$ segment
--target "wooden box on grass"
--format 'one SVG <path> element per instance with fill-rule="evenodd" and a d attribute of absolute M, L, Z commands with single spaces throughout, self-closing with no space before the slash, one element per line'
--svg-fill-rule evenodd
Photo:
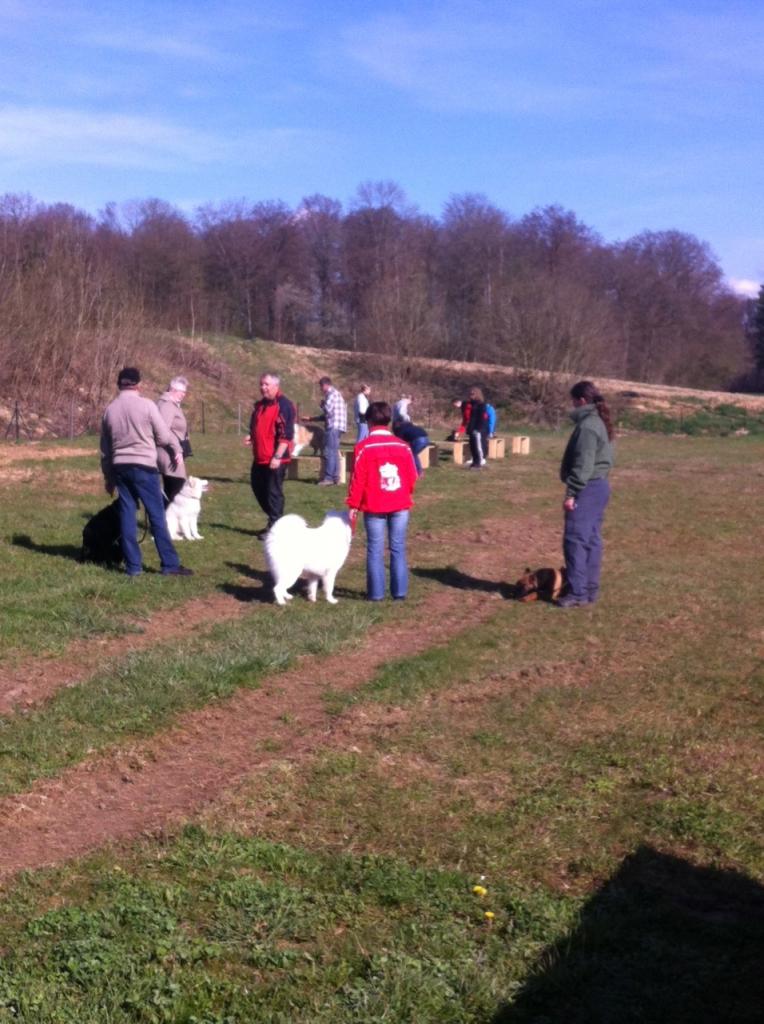
<path fill-rule="evenodd" d="M 321 469 L 321 458 L 317 456 L 300 455 L 291 459 L 287 467 L 286 477 L 290 480 L 309 480 L 313 479 L 318 480 Z"/>
<path fill-rule="evenodd" d="M 418 457 L 423 470 L 437 466 L 440 452 L 438 444 L 431 444 L 418 453 Z"/>
<path fill-rule="evenodd" d="M 441 447 L 446 453 L 452 457 L 454 463 L 458 465 L 465 465 L 470 456 L 470 451 L 468 442 L 464 441 L 447 441 L 441 443 Z"/>
<path fill-rule="evenodd" d="M 502 437 L 491 437 L 488 441 L 488 450 L 487 457 L 493 459 L 500 459 L 505 457 L 505 439 Z"/>

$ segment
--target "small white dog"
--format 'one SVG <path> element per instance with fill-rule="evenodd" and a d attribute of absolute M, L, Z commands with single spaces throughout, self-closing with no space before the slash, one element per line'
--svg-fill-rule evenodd
<path fill-rule="evenodd" d="M 294 596 L 287 592 L 302 574 L 307 580 L 308 599 L 315 603 L 320 580 L 328 603 L 338 602 L 333 595 L 335 579 L 349 552 L 352 533 L 347 511 L 329 511 L 319 528 L 309 528 L 302 517 L 292 514 L 280 518 L 267 533 L 264 546 L 268 567 L 274 582 L 273 594 L 276 602 L 281 605 Z"/>
<path fill-rule="evenodd" d="M 176 540 L 186 539 L 191 540 L 203 539 L 198 530 L 198 520 L 201 508 L 201 498 L 208 488 L 208 480 L 189 476 L 180 491 L 166 509 L 166 520 L 171 539 Z"/>

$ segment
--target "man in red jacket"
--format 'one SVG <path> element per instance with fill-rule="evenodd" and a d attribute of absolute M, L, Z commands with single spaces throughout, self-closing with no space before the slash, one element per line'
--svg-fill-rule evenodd
<path fill-rule="evenodd" d="M 283 481 L 293 445 L 295 414 L 291 401 L 280 392 L 280 378 L 272 373 L 264 373 L 260 379 L 261 399 L 255 403 L 250 423 L 249 435 L 244 439 L 244 443 L 251 445 L 253 458 L 251 473 L 251 486 L 257 502 L 268 517 L 267 527 L 259 532 L 262 536 L 284 513 Z"/>
<path fill-rule="evenodd" d="M 388 429 L 392 416 L 390 406 L 385 402 L 371 402 L 366 415 L 370 431 L 369 436 L 356 445 L 354 467 L 346 502 L 354 525 L 359 511 L 363 512 L 367 539 L 367 600 L 382 601 L 385 593 L 385 569 L 384 560 L 385 536 L 387 532 L 390 552 L 390 588 L 393 599 L 402 600 L 407 596 L 408 574 L 406 555 L 406 535 L 413 491 L 417 480 L 416 468 L 410 447 Z"/>

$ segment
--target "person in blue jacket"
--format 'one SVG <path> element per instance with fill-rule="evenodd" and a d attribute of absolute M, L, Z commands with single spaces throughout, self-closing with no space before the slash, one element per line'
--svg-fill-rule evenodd
<path fill-rule="evenodd" d="M 487 423 L 488 435 L 490 437 L 494 437 L 497 424 L 497 415 L 495 407 L 490 403 L 486 402 Z"/>

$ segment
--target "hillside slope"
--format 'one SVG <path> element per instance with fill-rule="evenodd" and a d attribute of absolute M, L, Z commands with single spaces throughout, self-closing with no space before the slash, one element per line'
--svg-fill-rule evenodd
<path fill-rule="evenodd" d="M 436 428 L 453 422 L 452 400 L 463 396 L 469 385 L 478 384 L 502 411 L 503 422 L 558 422 L 566 409 L 568 378 L 542 371 L 528 371 L 506 366 L 413 357 L 404 360 L 379 354 L 295 346 L 261 340 L 252 342 L 228 337 L 190 338 L 155 335 L 140 364 L 144 380 L 143 393 L 149 396 L 159 395 L 174 374 L 188 375 L 191 386 L 186 408 L 195 430 L 232 432 L 246 427 L 253 400 L 258 397 L 258 378 L 264 370 L 280 374 L 283 388 L 304 415 L 317 411 L 320 395 L 317 382 L 322 374 L 331 376 L 349 399 L 361 380 L 370 384 L 375 395 L 394 400 L 402 391 L 414 395 L 417 419 Z M 745 419 L 745 414 L 764 421 L 764 395 L 737 394 L 600 378 L 596 381 L 623 421 L 639 427 L 641 417 L 649 427 L 650 417 L 685 419 L 700 412 L 735 407 Z M 101 411 L 85 408 L 77 395 L 63 396 L 59 411 L 21 406 L 21 437 L 66 436 L 97 431 Z M 12 440 L 15 433 L 13 396 L 0 396 L 0 431 Z"/>

